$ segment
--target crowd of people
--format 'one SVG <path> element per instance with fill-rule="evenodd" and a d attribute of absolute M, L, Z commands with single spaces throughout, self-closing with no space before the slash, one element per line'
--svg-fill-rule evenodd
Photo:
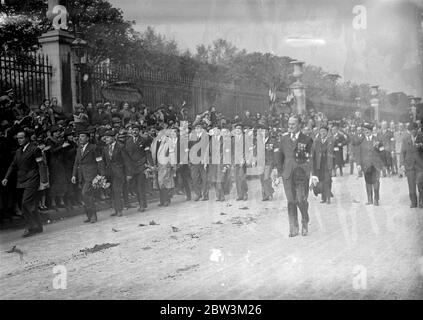
<path fill-rule="evenodd" d="M 246 112 L 233 118 L 226 117 L 214 106 L 194 116 L 188 107 L 176 108 L 172 105 L 162 105 L 154 109 L 141 104 L 107 102 L 75 106 L 73 114 L 65 113 L 55 98 L 46 100 L 36 109 L 15 100 L 13 91 L 9 90 L 0 100 L 0 177 L 2 181 L 0 196 L 1 221 L 25 218 L 28 226 L 23 236 L 30 236 L 43 231 L 38 211 L 83 206 L 87 215 L 85 222 L 97 222 L 96 202 L 109 199 L 115 216 L 122 216 L 125 208 L 130 208 L 132 198 L 137 199 L 140 213 L 147 209 L 149 197 L 157 191 L 159 198 L 159 206 L 169 206 L 174 195 L 185 195 L 186 200 L 208 201 L 211 188 L 215 189 L 215 201 L 225 201 L 235 183 L 237 201 L 248 201 L 247 168 L 256 166 L 255 160 L 246 159 L 241 163 L 212 164 L 205 160 L 195 164 L 181 161 L 184 155 L 180 141 L 186 128 L 190 138 L 186 150 L 190 149 L 206 135 L 208 140 L 215 139 L 220 142 L 224 136 L 242 140 L 248 132 L 264 129 L 265 163 L 258 171 L 262 189 L 262 201 L 272 201 L 275 183 L 283 182 L 290 220 L 290 236 L 298 235 L 297 206 L 302 215 L 302 235 L 307 235 L 308 213 L 307 197 L 309 188 L 317 195 L 321 194 L 322 202 L 330 204 L 332 194 L 332 177 L 344 174 L 344 168 L 349 166 L 349 173 L 365 177 L 368 204 L 379 205 L 379 176 L 407 175 L 412 207 L 423 206 L 423 193 L 416 195 L 423 190 L 423 167 L 420 153 L 421 123 L 410 122 L 406 124 L 383 121 L 379 124 L 365 123 L 357 113 L 339 121 L 330 121 L 323 113 L 310 110 L 299 115 L 279 113 L 275 108 L 263 114 Z M 96 187 L 94 180 L 103 181 L 110 183 L 110 188 Z M 223 148 L 219 157 L 225 157 Z M 312 175 L 312 186 L 308 183 Z M 168 162 L 170 156 L 175 160 Z"/>

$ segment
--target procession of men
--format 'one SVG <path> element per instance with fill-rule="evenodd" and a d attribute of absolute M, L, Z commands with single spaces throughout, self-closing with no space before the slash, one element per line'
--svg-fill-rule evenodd
<path fill-rule="evenodd" d="M 1 143 L 12 146 L 16 137 L 18 145 L 14 150 L 15 155 L 11 163 L 4 163 L 9 169 L 4 173 L 2 188 L 17 186 L 20 195 L 18 207 L 26 222 L 25 238 L 43 232 L 40 202 L 43 194 L 42 185 L 54 181 L 54 161 L 56 154 L 67 152 L 73 163 L 71 171 L 58 173 L 67 178 L 74 189 L 67 188 L 65 193 L 72 200 L 80 198 L 86 215 L 85 223 L 95 223 L 99 221 L 96 203 L 99 199 L 99 194 L 109 199 L 113 211 L 111 216 L 122 217 L 125 213 L 125 208 L 130 208 L 129 194 L 135 194 L 140 215 L 148 208 L 148 195 L 154 189 L 159 195 L 159 206 L 168 207 L 174 196 L 185 195 L 185 201 L 228 201 L 233 188 L 235 201 L 249 201 L 248 171 L 254 167 L 256 177 L 260 180 L 262 201 L 272 201 L 277 185 L 282 181 L 284 202 L 280 206 L 281 214 L 287 211 L 289 219 L 289 237 L 309 235 L 309 206 L 308 197 L 310 190 L 316 195 L 321 194 L 321 203 L 331 204 L 333 180 L 339 172 L 339 179 L 343 179 L 345 164 L 350 166 L 350 174 L 363 178 L 367 197 L 366 205 L 383 206 L 383 190 L 380 183 L 380 178 L 388 178 L 395 175 L 407 177 L 411 208 L 423 208 L 423 136 L 420 123 L 410 122 L 405 131 L 403 124 L 392 123 L 389 128 L 385 120 L 380 125 L 355 119 L 346 123 L 326 119 L 317 124 L 313 116 L 289 114 L 285 124 L 270 121 L 272 115 L 252 117 L 248 113 L 239 121 L 228 121 L 213 109 L 198 116 L 193 123 L 185 121 L 170 108 L 164 108 L 162 112 L 167 116 L 153 129 L 146 124 L 148 117 L 123 119 L 122 112 L 115 110 L 98 126 L 92 126 L 98 114 L 106 115 L 103 104 L 97 104 L 98 108 L 89 110 L 80 105 L 71 122 L 57 116 L 56 125 L 47 125 L 42 133 L 34 132 L 33 122 L 22 116 L 14 125 L 6 124 Z M 52 148 L 46 148 L 46 142 L 40 138 L 45 132 L 50 134 Z M 84 114 L 88 115 L 85 121 L 76 121 Z M 298 210 L 301 216 L 301 233 L 298 220 Z M 263 149 L 257 148 L 262 141 Z M 73 154 L 68 152 L 70 148 L 74 149 Z M 305 121 L 307 117 L 314 121 Z M 103 180 L 105 186 L 99 186 Z"/>

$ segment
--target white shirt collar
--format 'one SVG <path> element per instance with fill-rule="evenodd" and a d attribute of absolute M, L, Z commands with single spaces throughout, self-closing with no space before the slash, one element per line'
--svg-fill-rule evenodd
<path fill-rule="evenodd" d="M 298 139 L 300 132 L 299 130 L 295 135 L 294 133 L 295 140 L 299 140 Z M 290 137 L 292 138 L 293 137 L 293 133 L 291 133 Z"/>
<path fill-rule="evenodd" d="M 30 143 L 29 141 L 23 148 L 23 152 L 24 152 Z"/>

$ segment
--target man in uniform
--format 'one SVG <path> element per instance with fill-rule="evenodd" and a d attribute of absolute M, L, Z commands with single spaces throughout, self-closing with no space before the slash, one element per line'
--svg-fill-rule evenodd
<path fill-rule="evenodd" d="M 127 178 L 126 176 L 127 182 L 134 178 L 136 189 L 139 205 L 138 212 L 144 212 L 147 207 L 146 192 L 146 181 L 145 170 L 147 169 L 147 165 L 152 163 L 150 148 L 152 140 L 148 137 L 142 134 L 141 128 L 138 124 L 134 124 L 131 126 L 132 132 L 132 136 L 127 139 L 125 146 L 125 150 L 129 159 L 128 172 L 126 172 Z"/>
<path fill-rule="evenodd" d="M 82 197 L 87 217 L 87 219 L 83 222 L 87 223 L 89 222 L 93 223 L 97 222 L 97 216 L 93 191 L 92 180 L 99 174 L 104 177 L 104 166 L 102 160 L 101 154 L 95 144 L 89 143 L 89 137 L 90 133 L 88 129 L 82 129 L 79 133 L 79 146 L 76 154 L 71 180 L 74 185 L 78 181 L 80 186 L 82 189 Z"/>
<path fill-rule="evenodd" d="M 367 123 L 363 125 L 365 137 L 357 150 L 358 152 L 357 158 L 358 170 L 363 170 L 366 186 L 366 191 L 368 200 L 366 204 L 368 205 L 373 204 L 377 207 L 379 205 L 380 173 L 383 165 L 380 153 L 381 151 L 381 144 L 373 134 L 372 131 L 374 125 Z"/>
<path fill-rule="evenodd" d="M 27 227 L 22 237 L 28 237 L 43 232 L 43 228 L 40 215 L 38 211 L 38 189 L 40 185 L 40 179 L 43 184 L 47 181 L 47 175 L 41 166 L 43 159 L 41 151 L 34 143 L 31 143 L 27 132 L 21 130 L 17 135 L 18 142 L 20 147 L 16 152 L 15 156 L 2 182 L 2 186 L 6 186 L 12 174 L 17 173 L 17 189 L 23 189 L 22 204 L 22 212 L 25 219 Z"/>
<path fill-rule="evenodd" d="M 282 135 L 280 145 L 280 154 L 278 162 L 278 171 L 280 176 L 282 176 L 284 188 L 287 200 L 289 220 L 289 236 L 294 237 L 299 234 L 298 215 L 297 208 L 300 210 L 302 218 L 302 235 L 305 236 L 308 234 L 308 224 L 309 220 L 308 209 L 309 204 L 307 200 L 309 188 L 309 181 L 311 169 L 312 146 L 313 142 L 311 138 L 301 133 L 300 128 L 300 118 L 295 115 L 289 118 L 288 123 L 288 132 Z"/>
<path fill-rule="evenodd" d="M 400 162 L 402 172 L 405 172 L 408 181 L 409 195 L 411 202 L 411 208 L 423 207 L 423 163 L 422 146 L 423 134 L 419 132 L 417 123 L 411 122 L 408 127 L 409 133 L 404 137 L 402 142 Z M 417 201 L 417 194 L 416 189 L 417 189 L 419 193 Z"/>

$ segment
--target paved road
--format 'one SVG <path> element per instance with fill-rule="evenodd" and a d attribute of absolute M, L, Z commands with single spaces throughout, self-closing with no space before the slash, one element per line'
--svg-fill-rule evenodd
<path fill-rule="evenodd" d="M 46 226 L 44 234 L 28 239 L 20 238 L 22 230 L 0 232 L 0 299 L 104 299 L 327 299 L 423 299 L 423 209 L 409 209 L 406 180 L 394 177 L 381 179 L 381 207 L 365 206 L 364 181 L 354 176 L 334 177 L 334 200 L 331 205 L 321 204 L 314 195 L 310 195 L 310 234 L 306 237 L 289 238 L 286 205 L 281 186 L 273 202 L 261 202 L 258 181 L 249 181 L 251 200 L 238 202 L 233 200 L 222 203 L 213 201 L 184 203 L 182 195 L 177 197 L 170 207 L 160 208 L 153 203 L 146 212 L 127 211 L 124 217 L 110 217 L 111 210 L 100 212 L 98 224 L 83 224 L 80 216 Z M 54 277 L 65 275 L 62 269 L 53 273 L 54 266 L 64 266 L 66 270 L 66 290 L 53 288 Z M 5 253 L 14 246 L 24 253 Z M 91 250 L 96 245 L 104 245 L 99 251 Z M 148 224 L 153 221 L 159 225 Z"/>

